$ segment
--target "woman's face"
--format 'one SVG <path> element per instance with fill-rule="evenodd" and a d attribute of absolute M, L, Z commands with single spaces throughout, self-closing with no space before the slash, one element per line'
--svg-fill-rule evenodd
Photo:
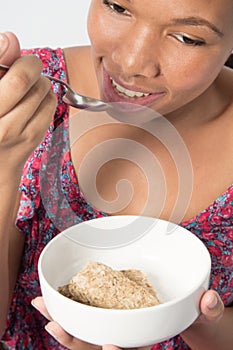
<path fill-rule="evenodd" d="M 224 63 L 228 57 L 233 47 L 233 0 L 227 0 L 170 0 L 92 0 L 88 21 L 88 30 L 92 46 L 94 63 L 100 90 L 101 98 L 106 101 L 135 103 L 153 108 L 162 114 L 167 114 L 193 101 L 208 89 L 219 73 Z"/>

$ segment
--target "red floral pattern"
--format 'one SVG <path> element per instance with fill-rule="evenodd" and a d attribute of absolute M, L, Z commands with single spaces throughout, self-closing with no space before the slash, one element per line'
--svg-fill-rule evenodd
<path fill-rule="evenodd" d="M 26 236 L 24 255 L 18 277 L 8 318 L 8 322 L 4 338 L 9 349 L 30 350 L 54 349 L 61 350 L 65 348 L 56 342 L 44 329 L 46 322 L 42 315 L 31 306 L 31 300 L 41 294 L 38 278 L 37 267 L 39 255 L 44 247 L 59 231 L 55 226 L 44 207 L 40 192 L 41 186 L 40 171 L 42 155 L 46 159 L 47 149 L 54 136 L 54 132 L 61 124 L 64 135 L 63 139 L 67 141 L 67 134 L 68 112 L 67 107 L 61 100 L 63 89 L 59 84 L 54 83 L 53 87 L 58 99 L 58 105 L 56 113 L 43 141 L 33 153 L 25 165 L 20 187 L 22 193 L 20 209 L 18 214 L 17 223 L 18 227 Z M 233 304 L 233 198 L 233 184 L 227 191 L 205 210 L 189 221 L 180 224 L 189 230 L 202 240 L 210 252 L 212 260 L 212 266 L 210 287 L 218 291 L 226 306 Z M 88 220 L 105 215 L 90 206 L 81 195 L 75 175 L 70 155 L 66 150 L 63 157 L 63 163 L 61 176 L 62 190 L 69 204 L 80 221 Z M 62 49 L 53 50 L 46 48 L 26 51 L 22 54 L 35 54 L 43 61 L 44 73 L 66 80 L 66 69 Z M 189 348 L 183 341 L 180 336 L 178 336 L 153 346 L 153 350 L 165 349 L 169 350 L 176 349 L 184 350 Z M 61 211 L 66 213 L 66 208 L 64 202 Z"/>

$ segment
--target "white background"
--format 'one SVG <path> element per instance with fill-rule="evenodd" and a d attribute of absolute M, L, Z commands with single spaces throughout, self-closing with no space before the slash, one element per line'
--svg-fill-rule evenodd
<path fill-rule="evenodd" d="M 89 44 L 89 41 L 86 28 L 86 22 L 88 10 L 91 0 L 0 0 L 0 32 L 12 31 L 18 36 L 22 48 L 28 48 L 49 46 L 53 48 Z"/>

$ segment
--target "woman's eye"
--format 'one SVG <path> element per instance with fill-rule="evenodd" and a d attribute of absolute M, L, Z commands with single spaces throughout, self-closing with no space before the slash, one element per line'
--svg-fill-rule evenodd
<path fill-rule="evenodd" d="M 200 46 L 205 45 L 205 41 L 196 39 L 192 39 L 189 37 L 182 34 L 177 34 L 176 33 L 175 38 L 178 40 L 183 43 L 187 45 L 194 46 Z"/>
<path fill-rule="evenodd" d="M 125 14 L 128 15 L 129 13 L 126 9 L 116 3 L 108 1 L 109 0 L 104 0 L 103 3 L 114 12 L 121 14 Z"/>

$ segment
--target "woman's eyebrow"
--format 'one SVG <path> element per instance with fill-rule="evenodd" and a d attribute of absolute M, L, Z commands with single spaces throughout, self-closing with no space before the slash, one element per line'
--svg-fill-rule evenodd
<path fill-rule="evenodd" d="M 185 18 L 176 18 L 172 20 L 172 23 L 175 24 L 179 24 L 195 26 L 205 26 L 212 30 L 212 31 L 220 37 L 223 37 L 224 35 L 214 24 L 205 19 L 198 17 L 189 17 Z"/>

